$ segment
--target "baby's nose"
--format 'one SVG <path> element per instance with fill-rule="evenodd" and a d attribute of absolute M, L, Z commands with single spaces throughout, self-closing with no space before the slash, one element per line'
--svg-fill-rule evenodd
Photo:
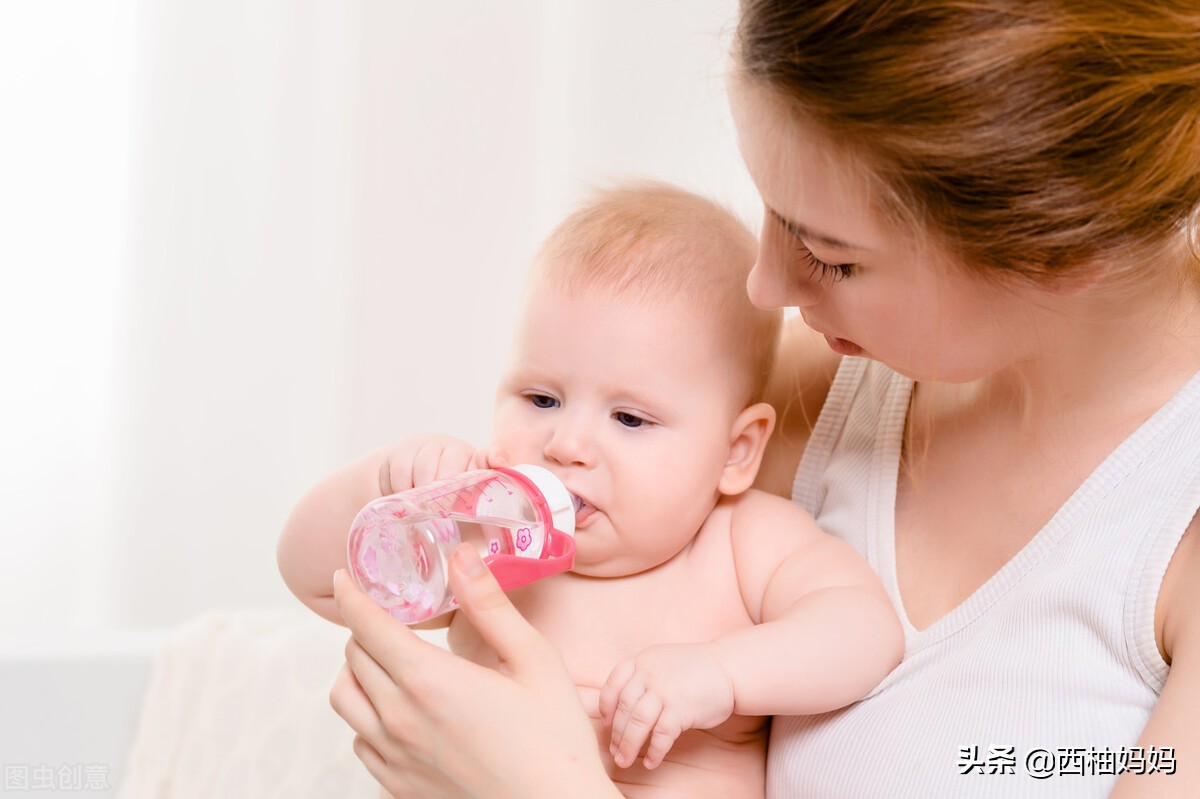
<path fill-rule="evenodd" d="M 557 426 L 547 443 L 545 450 L 545 454 L 548 459 L 561 465 L 589 465 L 592 459 L 591 448 L 588 443 L 586 433 L 576 424 L 563 423 Z"/>

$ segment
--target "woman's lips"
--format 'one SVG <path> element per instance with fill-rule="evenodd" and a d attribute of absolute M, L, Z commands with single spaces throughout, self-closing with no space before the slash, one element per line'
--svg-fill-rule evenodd
<path fill-rule="evenodd" d="M 833 351 L 845 356 L 854 356 L 861 355 L 863 350 L 860 346 L 850 341 L 826 334 L 824 336 L 828 345 Z"/>

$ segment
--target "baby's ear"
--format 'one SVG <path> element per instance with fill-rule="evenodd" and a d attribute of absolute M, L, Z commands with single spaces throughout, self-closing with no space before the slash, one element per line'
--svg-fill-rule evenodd
<path fill-rule="evenodd" d="M 732 496 L 742 493 L 752 486 L 759 470 L 767 442 L 775 425 L 776 416 L 774 408 L 769 403 L 756 403 L 743 410 L 734 421 L 731 431 L 729 452 L 718 487 L 721 494 Z"/>

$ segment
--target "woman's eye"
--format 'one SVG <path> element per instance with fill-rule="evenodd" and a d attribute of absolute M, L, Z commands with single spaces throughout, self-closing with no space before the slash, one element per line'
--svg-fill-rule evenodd
<path fill-rule="evenodd" d="M 809 278 L 815 277 L 819 281 L 828 279 L 832 282 L 837 282 L 851 275 L 854 265 L 849 263 L 837 264 L 831 264 L 816 257 L 807 246 L 799 232 L 794 229 L 791 224 L 772 210 L 771 215 L 782 228 L 795 247 L 795 252 L 798 258 L 809 267 Z"/>
<path fill-rule="evenodd" d="M 810 268 L 809 277 L 816 276 L 818 281 L 829 278 L 831 282 L 837 282 L 851 275 L 853 264 L 830 264 L 817 258 L 808 248 L 802 245 L 797 246 L 802 258 L 808 263 Z"/>
<path fill-rule="evenodd" d="M 631 428 L 638 428 L 648 424 L 647 420 L 626 412 L 618 412 L 614 414 L 614 418 L 622 425 Z"/>
<path fill-rule="evenodd" d="M 539 394 L 528 395 L 529 400 L 534 407 L 541 409 L 550 409 L 558 407 L 559 403 L 558 400 L 551 396 Z"/>

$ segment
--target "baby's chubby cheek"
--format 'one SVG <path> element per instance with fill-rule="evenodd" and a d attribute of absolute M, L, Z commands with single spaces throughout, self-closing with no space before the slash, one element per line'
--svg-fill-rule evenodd
<path fill-rule="evenodd" d="M 529 441 L 527 436 L 515 435 L 500 435 L 493 433 L 487 444 L 487 451 L 500 455 L 506 465 L 512 466 L 524 464 L 539 465 L 545 465 L 540 448 Z"/>

